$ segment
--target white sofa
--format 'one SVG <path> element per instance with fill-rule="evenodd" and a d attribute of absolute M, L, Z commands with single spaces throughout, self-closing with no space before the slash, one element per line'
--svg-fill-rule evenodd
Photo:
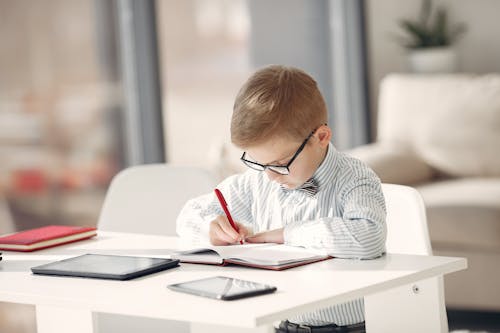
<path fill-rule="evenodd" d="M 375 143 L 359 147 L 348 152 L 369 164 L 385 183 L 405 184 L 415 186 L 423 196 L 426 206 L 431 239 L 434 255 L 460 256 L 468 258 L 469 268 L 465 271 L 449 275 L 445 279 L 446 301 L 449 308 L 500 311 L 500 74 L 480 75 L 455 74 L 439 75 L 391 74 L 382 81 L 379 98 L 377 139 Z"/>

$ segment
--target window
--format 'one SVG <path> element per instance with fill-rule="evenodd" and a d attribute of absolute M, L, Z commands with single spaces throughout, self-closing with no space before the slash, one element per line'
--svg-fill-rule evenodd
<path fill-rule="evenodd" d="M 0 216 L 9 216 L 9 220 L 0 219 L 2 233 L 50 224 L 95 225 L 106 189 L 112 176 L 121 168 L 122 154 L 120 147 L 120 125 L 122 103 L 120 96 L 120 82 L 117 78 L 115 38 L 109 33 L 113 25 L 109 17 L 105 17 L 110 1 L 32 1 L 22 0 L 18 1 L 0 1 L 0 67 L 2 71 L 0 78 L 0 162 Z"/>
<path fill-rule="evenodd" d="M 230 121 L 234 99 L 240 87 L 252 71 L 249 62 L 249 15 L 246 1 L 240 0 L 223 1 L 203 0 L 170 0 L 157 2 L 159 47 L 162 71 L 163 101 L 168 161 L 173 163 L 202 166 L 216 167 L 217 171 L 221 171 L 215 164 L 220 162 L 224 149 L 230 149 L 229 136 Z M 241 168 L 237 153 L 231 160 L 236 165 Z"/>

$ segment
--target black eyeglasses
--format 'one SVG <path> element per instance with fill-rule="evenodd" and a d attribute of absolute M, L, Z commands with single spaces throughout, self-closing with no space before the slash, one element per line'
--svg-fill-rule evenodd
<path fill-rule="evenodd" d="M 263 171 L 267 169 L 279 174 L 284 175 L 288 175 L 290 172 L 290 166 L 304 148 L 307 142 L 313 135 L 317 131 L 314 129 L 303 142 L 290 160 L 286 165 L 271 165 L 273 164 L 264 165 L 257 162 L 246 159 L 246 153 L 245 151 L 240 159 L 243 163 L 250 168 L 259 171 Z"/>

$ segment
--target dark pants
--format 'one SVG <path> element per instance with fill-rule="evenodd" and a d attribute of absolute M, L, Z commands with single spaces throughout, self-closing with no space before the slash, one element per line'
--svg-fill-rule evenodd
<path fill-rule="evenodd" d="M 364 322 L 345 326 L 340 326 L 333 324 L 321 326 L 316 326 L 300 325 L 292 323 L 286 320 L 281 322 L 278 328 L 274 329 L 276 333 L 334 333 L 332 332 L 341 333 L 345 333 L 349 332 L 354 333 L 365 333 L 366 331 Z"/>

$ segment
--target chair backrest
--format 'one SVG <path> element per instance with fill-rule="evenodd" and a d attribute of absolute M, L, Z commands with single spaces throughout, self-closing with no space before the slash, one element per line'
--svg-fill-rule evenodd
<path fill-rule="evenodd" d="M 432 252 L 428 230 L 425 208 L 423 201 L 418 191 L 411 187 L 407 186 L 391 184 L 382 184 L 382 188 L 385 199 L 387 211 L 387 216 L 386 220 L 387 226 L 387 237 L 386 248 L 388 253 L 401 253 L 408 254 L 431 255 Z"/>
<path fill-rule="evenodd" d="M 97 226 L 101 230 L 163 235 L 175 235 L 175 221 L 183 205 L 191 198 L 212 191 L 216 184 L 216 180 L 208 171 L 199 168 L 175 166 L 167 164 L 152 164 L 131 167 L 122 171 L 114 177 L 108 190 L 101 212 Z"/>

